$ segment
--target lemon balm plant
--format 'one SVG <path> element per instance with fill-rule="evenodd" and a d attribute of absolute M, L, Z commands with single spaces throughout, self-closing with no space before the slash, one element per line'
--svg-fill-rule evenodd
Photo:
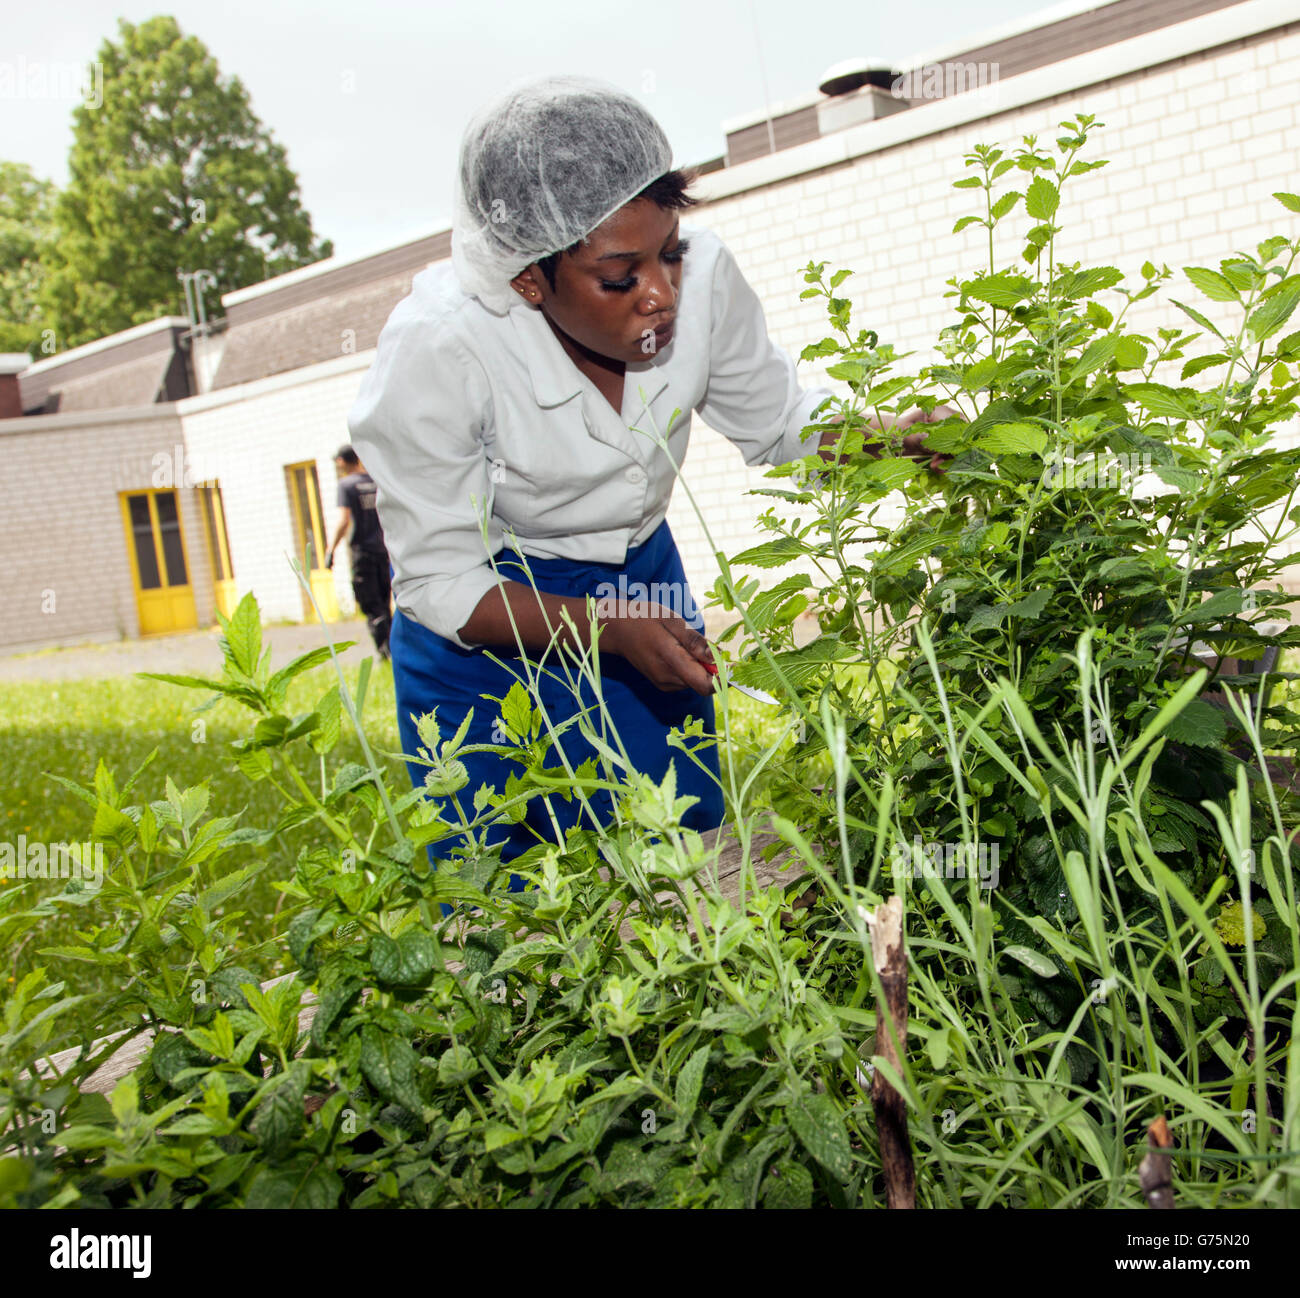
<path fill-rule="evenodd" d="M 1232 876 L 1209 802 L 1221 807 L 1243 770 L 1257 811 L 1276 796 L 1288 825 L 1298 820 L 1287 778 L 1272 790 L 1226 691 L 1258 704 L 1266 751 L 1294 755 L 1300 719 L 1282 703 L 1268 707 L 1267 653 L 1300 643 L 1300 632 L 1288 626 L 1281 581 L 1299 525 L 1300 448 L 1275 446 L 1273 432 L 1295 416 L 1300 333 L 1286 328 L 1300 298 L 1297 239 L 1280 234 L 1211 267 L 1189 267 L 1169 325 L 1144 334 L 1129 325 L 1130 308 L 1171 286 L 1173 272 L 1148 262 L 1133 289 L 1120 269 L 1063 260 L 1062 202 L 1078 177 L 1107 164 L 1082 158 L 1095 119 L 1080 114 L 1046 150 L 1031 136 L 1013 151 L 975 147 L 957 184 L 980 204 L 954 228 L 978 233 L 984 267 L 949 283 L 957 320 L 940 334 L 940 361 L 913 375 L 897 372 L 904 356 L 852 321 L 852 301 L 838 294 L 850 271 L 809 264 L 803 297 L 824 299 L 833 333 L 803 351 L 851 389 L 819 428 L 839 427 L 845 458 L 833 467 L 811 458 L 773 471 L 765 541 L 730 562 L 769 570 L 798 562 L 801 569 L 751 601 L 744 622 L 755 643 L 735 679 L 798 699 L 811 718 L 807 756 L 823 746 L 819 699 L 848 721 L 849 754 L 857 768 L 891 776 L 900 788 L 897 834 L 904 844 L 982 846 L 1000 862 L 990 901 L 1007 932 L 1052 963 L 1031 917 L 1079 919 L 1065 873 L 1065 854 L 1086 849 L 1088 834 L 1059 796 L 1061 775 L 1020 748 L 1008 715 L 985 705 L 1001 679 L 1060 745 L 1082 744 L 1093 762 L 1125 752 L 1204 659 L 1211 664 L 1202 691 L 1171 720 L 1151 761 L 1139 806 L 1140 834 L 1196 898 Z M 864 457 L 868 417 L 917 407 L 958 411 L 931 426 L 929 446 L 951 457 L 940 475 L 903 456 Z M 858 869 L 867 835 L 841 837 L 834 810 L 791 780 L 782 797 L 786 815 L 821 832 L 827 852 Z M 1028 970 L 1021 1008 L 1063 1024 L 1079 1002 L 1079 990 Z M 1127 923 L 1163 925 L 1156 899 L 1125 875 L 1118 884 Z M 1276 970 L 1290 957 L 1283 927 L 1266 920 L 1270 901 L 1261 897 L 1261 952 Z M 1087 630 L 1099 688 L 1092 706 L 1076 685 L 1076 641 Z M 949 752 L 954 717 L 980 714 L 984 739 Z M 816 615 L 821 635 L 796 647 L 793 621 L 805 609 Z M 848 813 L 863 825 L 875 822 L 867 790 L 848 795 Z M 754 591 L 727 571 L 717 590 L 726 603 Z M 936 671 L 916 648 L 920 621 L 932 627 Z M 1112 817 L 1101 824 L 1105 852 L 1120 851 Z M 1027 773 L 1029 787 L 997 754 L 1008 752 Z M 1300 212 L 1300 196 L 1276 195 L 1285 211 Z"/>

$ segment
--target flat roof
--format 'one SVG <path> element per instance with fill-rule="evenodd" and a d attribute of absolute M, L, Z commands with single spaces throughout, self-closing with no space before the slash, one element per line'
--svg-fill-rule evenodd
<path fill-rule="evenodd" d="M 40 373 L 147 336 L 152 333 L 159 332 L 175 327 L 190 328 L 190 322 L 187 317 L 165 316 L 156 319 L 58 353 L 32 364 L 21 372 L 25 376 Z"/>
<path fill-rule="evenodd" d="M 777 183 L 1031 103 L 1043 101 L 1277 29 L 1297 20 L 1297 0 L 1240 0 L 1188 19 L 1158 28 L 999 80 L 983 95 L 954 95 L 919 104 L 907 110 L 850 127 L 701 176 L 696 188 L 697 196 L 706 203 Z"/>
<path fill-rule="evenodd" d="M 899 66 L 898 71 L 908 71 L 930 64 L 939 63 L 961 54 L 1098 9 L 1107 7 L 1118 0 L 1064 0 L 1056 5 L 982 31 L 959 42 L 933 47 L 911 56 Z"/>
<path fill-rule="evenodd" d="M 222 295 L 221 300 L 224 307 L 230 307 L 333 272 L 347 266 L 354 265 L 445 232 L 450 229 L 450 221 L 431 225 L 423 224 L 407 234 L 360 252 L 344 257 L 331 257 Z"/>

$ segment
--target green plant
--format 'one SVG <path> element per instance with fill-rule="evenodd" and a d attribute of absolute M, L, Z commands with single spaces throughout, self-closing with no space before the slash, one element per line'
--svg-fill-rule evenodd
<path fill-rule="evenodd" d="M 915 375 L 893 374 L 901 358 L 872 331 L 851 328 L 851 303 L 836 292 L 850 272 L 809 264 L 804 297 L 823 297 L 835 333 L 804 350 L 804 358 L 836 358 L 828 372 L 852 391 L 834 406 L 848 458 L 834 468 L 810 459 L 772 472 L 795 481 L 765 491 L 799 512 L 764 515 L 772 539 L 731 559 L 733 566 L 812 565 L 753 599 L 746 625 L 763 643 L 736 672 L 738 680 L 774 691 L 793 686 L 815 716 L 820 692 L 848 719 L 851 760 L 899 782 L 902 839 L 951 842 L 968 833 L 999 847 L 1002 869 L 993 905 L 1021 940 L 1036 944 L 1020 915 L 1075 917 L 1059 850 L 1084 851 L 1087 835 L 1045 791 L 1060 778 L 1028 757 L 1029 788 L 979 743 L 960 751 L 961 792 L 945 747 L 952 718 L 976 714 L 1001 676 L 1064 747 L 1080 740 L 1094 758 L 1115 757 L 1139 735 L 1202 657 L 1258 660 L 1267 648 L 1300 644 L 1300 630 L 1269 621 L 1290 598 L 1278 584 L 1299 526 L 1300 449 L 1273 449 L 1270 430 L 1295 415 L 1300 333 L 1281 334 L 1300 297 L 1299 242 L 1279 235 L 1223 261 L 1219 270 L 1189 268 L 1191 285 L 1239 317 L 1224 331 L 1193 306 L 1176 303 L 1204 333 L 1161 327 L 1153 338 L 1125 327 L 1130 306 L 1155 294 L 1172 272 L 1145 264 L 1140 289 L 1127 290 L 1120 269 L 1059 262 L 1061 198 L 1071 178 L 1106 164 L 1080 158 L 1094 120 L 1064 121 L 1054 154 L 1028 136 L 1016 152 L 977 146 L 958 185 L 982 196 L 982 211 L 956 224 L 987 230 L 987 268 L 950 284 L 959 320 L 941 335 L 942 360 Z M 1256 805 L 1265 805 L 1264 785 L 1229 697 L 1266 686 L 1259 673 L 1214 671 L 1168 730 L 1145 787 L 1137 833 L 1199 898 L 1226 872 L 1225 853 L 1203 799 L 1223 804 L 1244 765 Z M 959 413 L 933 425 L 928 444 L 952 457 L 939 475 L 903 457 L 863 457 L 868 417 L 941 404 Z M 1267 748 L 1293 754 L 1300 717 L 1282 701 L 1262 711 Z M 1100 677 L 1095 698 L 1075 691 L 1069 667 L 1077 636 L 1087 628 Z M 999 266 L 996 243 L 1021 207 L 1030 219 L 1019 266 Z M 1034 1007 L 1062 1024 L 1073 1007 L 1048 979 L 1029 987 Z M 797 811 L 836 851 L 838 834 L 831 811 L 806 798 Z M 1130 923 L 1159 920 L 1154 900 L 1126 879 L 1123 898 Z M 794 649 L 789 627 L 802 609 L 815 611 L 823 634 Z M 917 653 L 916 628 L 923 618 L 932 624 L 939 674 Z M 1009 722 L 995 715 L 986 722 L 991 739 L 1007 744 Z M 1184 382 L 1216 370 L 1220 380 L 1204 392 Z M 1192 343 L 1208 334 L 1214 350 L 1192 356 Z M 867 819 L 862 795 L 849 796 L 849 811 Z M 1119 850 L 1115 827 L 1105 822 L 1107 852 Z M 1024 189 L 999 191 L 1004 178 L 1024 178 Z M 1293 820 L 1297 801 L 1289 790 L 1279 794 Z M 1300 211 L 1300 197 L 1280 195 L 1288 210 Z M 843 665 L 858 667 L 846 689 Z M 1176 370 L 1185 385 L 1159 379 Z"/>
<path fill-rule="evenodd" d="M 148 1061 L 103 1100 L 77 1091 L 108 1050 L 102 1048 L 47 1076 L 65 1004 L 41 967 L 12 1001 L 0 1093 L 16 1155 L 0 1165 L 0 1191 L 15 1203 L 290 1206 L 623 1202 L 754 1204 L 855 1201 L 872 1169 L 860 1095 L 844 1079 L 841 1017 L 792 971 L 807 943 L 782 927 L 782 894 L 757 894 L 742 912 L 707 884 L 718 853 L 679 825 L 686 802 L 634 772 L 569 772 L 549 765 L 551 721 L 532 707 L 522 682 L 500 702 L 506 745 L 524 771 L 505 791 L 482 791 L 471 823 L 448 823 L 426 799 L 462 779 L 463 735 L 443 736 L 433 715 L 421 724 L 426 786 L 398 795 L 362 736 L 367 765 L 332 761 L 344 726 L 362 715 L 342 676 L 308 713 L 285 712 L 288 683 L 321 660 L 317 653 L 272 673 L 251 597 L 225 626 L 221 677 L 167 679 L 242 703 L 251 723 L 231 754 L 248 779 L 273 786 L 284 804 L 277 828 L 315 827 L 285 888 L 289 921 L 274 989 L 264 989 L 224 938 L 238 915 L 218 913 L 259 867 L 209 877 L 223 855 L 276 831 L 237 830 L 229 818 L 210 818 L 204 790 L 169 787 L 162 803 L 131 802 L 148 765 L 120 790 L 105 767 L 83 796 L 95 809 L 95 835 L 111 852 L 104 889 L 84 899 L 86 947 L 42 951 L 50 961 L 113 960 L 124 984 L 96 1004 L 96 1033 L 152 1031 Z M 530 799 L 592 788 L 601 779 L 619 794 L 619 824 L 538 847 L 504 869 L 482 832 Z M 422 849 L 464 830 L 472 846 L 433 869 Z M 309 1031 L 298 1024 L 306 986 L 319 1000 Z M 475 921 L 436 913 L 445 899 L 474 907 Z M 537 884 L 522 895 L 504 890 L 512 869 Z M 304 778 L 301 749 L 315 754 L 317 776 Z"/>
<path fill-rule="evenodd" d="M 268 781 L 253 783 L 226 757 L 228 743 L 243 736 L 245 708 L 227 698 L 196 714 L 192 691 L 135 677 L 31 682 L 0 684 L 0 746 L 5 754 L 0 801 L 0 842 L 58 843 L 85 840 L 89 830 L 85 791 L 62 778 L 74 775 L 88 787 L 102 757 L 120 771 L 134 771 L 148 760 L 150 774 L 164 771 L 178 789 L 205 787 L 210 804 L 246 827 L 275 827 L 281 815 L 282 797 Z M 272 837 L 250 842 L 211 861 L 212 880 L 255 859 L 265 864 L 239 895 L 232 940 L 250 954 L 251 969 L 264 979 L 274 972 L 267 963 L 275 935 L 284 929 L 283 896 L 277 885 L 290 876 L 307 831 L 284 824 Z M 8 986 L 14 987 L 42 961 L 38 948 L 75 945 L 85 906 L 61 902 L 59 886 L 16 879 L 0 880 L 0 945 L 6 951 Z M 383 669 L 372 678 L 366 697 L 367 726 L 380 744 L 390 747 L 396 739 L 392 676 Z M 308 711 L 333 680 L 333 669 L 317 667 L 293 678 L 286 702 L 291 714 Z M 113 965 L 81 962 L 73 980 L 81 994 L 106 989 L 119 981 Z M 364 758 L 354 733 L 344 732 L 335 755 L 355 762 Z M 296 756 L 300 773 L 309 778 L 320 759 L 307 745 Z M 40 929 L 23 927 L 28 910 Z M 165 802 L 165 784 L 152 795 Z"/>

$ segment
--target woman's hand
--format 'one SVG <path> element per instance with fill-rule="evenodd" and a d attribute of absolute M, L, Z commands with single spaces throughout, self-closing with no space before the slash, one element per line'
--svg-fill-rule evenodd
<path fill-rule="evenodd" d="M 904 436 L 902 446 L 904 455 L 919 461 L 928 461 L 928 467 L 935 472 L 943 472 L 943 461 L 954 458 L 949 454 L 931 452 L 926 445 L 926 435 L 923 430 Z M 936 423 L 950 417 L 961 418 L 960 412 L 943 405 L 937 405 L 929 414 L 918 408 L 898 418 L 893 427 L 897 430 L 905 429 L 916 423 Z"/>
<path fill-rule="evenodd" d="M 665 607 L 651 601 L 606 599 L 596 601 L 596 623 L 600 630 L 600 649 L 626 659 L 656 686 L 665 691 L 688 688 L 707 696 L 714 691 L 713 656 L 705 638 Z M 514 646 L 519 643 L 529 650 L 541 652 L 558 643 L 585 650 L 589 641 L 588 597 L 560 596 L 537 591 L 508 579 L 484 594 L 469 620 L 460 629 L 460 636 L 467 644 Z"/>
<path fill-rule="evenodd" d="M 923 430 L 903 436 L 900 452 L 906 457 L 927 463 L 927 467 L 936 472 L 944 472 L 943 461 L 954 458 L 949 454 L 930 451 L 926 444 L 926 435 Z M 891 431 L 901 431 L 919 422 L 936 423 L 950 417 L 962 418 L 960 412 L 944 405 L 938 405 L 928 414 L 918 407 L 901 416 L 883 415 L 889 422 L 883 426 Z M 832 448 L 840 433 L 836 429 L 822 434 L 818 451 L 822 458 L 833 462 L 837 458 Z M 885 444 L 868 442 L 863 449 L 866 454 L 878 459 L 884 453 Z M 879 431 L 882 427 L 873 420 L 868 424 Z M 832 422 L 842 422 L 842 416 Z"/>
<path fill-rule="evenodd" d="M 597 603 L 597 618 L 601 627 L 600 644 L 602 650 L 623 657 L 658 688 L 667 691 L 689 688 L 701 695 L 710 695 L 714 689 L 714 677 L 706 665 L 714 662 L 705 636 L 685 625 L 685 621 L 663 606 L 643 600 L 623 601 L 610 599 Z"/>

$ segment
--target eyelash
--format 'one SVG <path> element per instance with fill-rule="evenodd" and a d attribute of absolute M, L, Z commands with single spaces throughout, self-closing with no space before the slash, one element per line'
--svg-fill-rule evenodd
<path fill-rule="evenodd" d="M 674 249 L 661 254 L 663 260 L 671 264 L 677 264 L 681 262 L 690 245 L 689 240 L 680 237 L 678 243 Z M 600 285 L 604 290 L 614 292 L 628 292 L 637 284 L 636 276 L 630 276 L 623 280 L 613 282 L 602 280 Z"/>

